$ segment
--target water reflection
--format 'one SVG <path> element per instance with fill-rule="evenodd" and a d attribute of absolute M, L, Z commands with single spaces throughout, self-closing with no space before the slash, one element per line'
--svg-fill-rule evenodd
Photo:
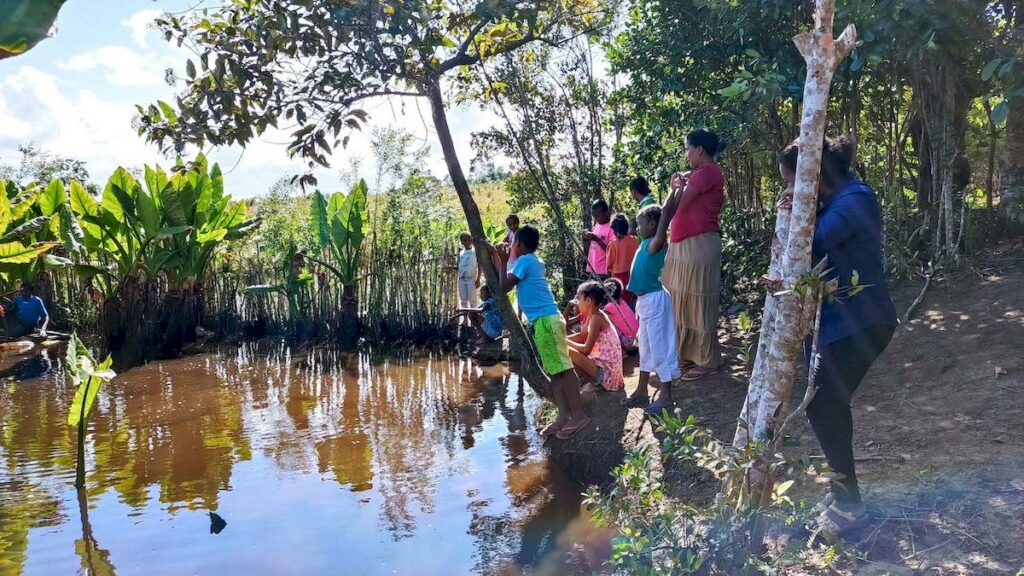
<path fill-rule="evenodd" d="M 482 368 L 467 361 L 435 356 L 381 362 L 318 348 L 295 354 L 287 345 L 228 348 L 218 353 L 156 363 L 123 374 L 102 390 L 90 423 L 88 493 L 79 498 L 72 488 L 75 437 L 64 423 L 72 391 L 52 350 L 31 372 L 8 360 L 4 373 L 14 377 L 0 392 L 0 574 L 86 572 L 92 574 L 114 573 L 174 574 L 217 571 L 316 573 L 344 568 L 352 574 L 397 573 L 431 574 L 520 572 L 521 568 L 551 563 L 562 573 L 598 569 L 602 552 L 580 561 L 580 538 L 558 539 L 579 515 L 579 490 L 550 471 L 530 419 L 539 402 L 503 365 Z M 216 519 L 231 518 L 230 529 L 213 531 Z M 77 506 L 82 530 L 67 525 Z M 94 529 L 109 548 L 99 548 Z"/>

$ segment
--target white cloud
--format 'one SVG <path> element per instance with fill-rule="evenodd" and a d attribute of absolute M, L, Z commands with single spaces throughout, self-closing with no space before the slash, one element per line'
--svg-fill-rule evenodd
<path fill-rule="evenodd" d="M 163 15 L 164 11 L 156 9 L 146 9 L 132 14 L 128 19 L 120 22 L 131 30 L 133 40 L 137 46 L 144 48 L 148 48 L 147 38 L 150 34 L 154 33 L 153 22 L 156 18 Z"/>
<path fill-rule="evenodd" d="M 61 155 L 85 160 L 91 173 L 99 180 L 118 166 L 138 166 L 157 159 L 159 155 L 153 147 L 144 145 L 131 127 L 134 108 L 123 103 L 113 103 L 105 101 L 89 90 L 81 90 L 71 95 L 64 94 L 56 77 L 29 66 L 23 66 L 19 70 L 0 81 L 0 119 L 16 118 L 31 129 L 27 132 L 9 134 L 0 141 L 0 151 L 7 154 L 19 144 L 32 140 L 44 149 Z"/>
<path fill-rule="evenodd" d="M 139 87 L 158 86 L 164 84 L 165 70 L 176 63 L 167 56 L 161 56 L 151 52 L 140 52 L 124 46 L 105 46 L 73 56 L 57 63 L 61 69 L 74 72 L 87 72 L 99 69 L 105 70 L 104 79 L 111 84 L 120 87 Z"/>

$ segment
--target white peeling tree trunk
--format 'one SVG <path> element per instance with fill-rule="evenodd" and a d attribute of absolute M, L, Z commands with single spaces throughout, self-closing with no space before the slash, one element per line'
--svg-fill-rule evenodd
<path fill-rule="evenodd" d="M 769 355 L 769 348 L 774 332 L 778 301 L 773 290 L 769 289 L 766 296 L 762 316 L 762 324 L 752 374 L 764 374 Z M 783 281 L 782 270 L 783 253 L 787 244 L 791 214 L 791 209 L 787 205 L 778 209 L 776 218 L 775 231 L 772 242 L 770 263 L 767 279 L 772 284 Z M 745 424 L 737 427 L 734 439 L 734 446 L 741 447 L 748 442 L 748 414 L 756 414 L 760 400 L 761 387 L 755 387 L 752 379 L 746 400 L 742 408 L 740 419 Z"/>
<path fill-rule="evenodd" d="M 805 60 L 807 67 L 800 135 L 800 149 L 790 221 L 782 258 L 781 277 L 785 288 L 793 287 L 811 268 L 811 251 L 816 211 L 817 189 L 825 130 L 828 99 L 832 77 L 839 64 L 853 48 L 857 30 L 850 24 L 838 39 L 833 39 L 834 0 L 817 0 L 814 30 L 795 36 L 794 42 Z M 751 438 L 756 441 L 768 440 L 784 419 L 784 410 L 791 395 L 802 342 L 808 331 L 808 312 L 816 303 L 812 290 L 805 299 L 791 289 L 778 296 L 774 304 L 775 312 L 769 342 L 759 347 L 748 393 L 748 434 L 737 434 L 736 442 L 741 445 Z M 772 297 L 768 297 L 766 308 L 771 306 Z"/>

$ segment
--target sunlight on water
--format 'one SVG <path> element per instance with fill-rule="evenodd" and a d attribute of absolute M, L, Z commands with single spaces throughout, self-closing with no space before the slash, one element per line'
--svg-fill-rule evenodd
<path fill-rule="evenodd" d="M 225 348 L 217 353 L 155 363 L 123 373 L 101 392 L 89 429 L 88 505 L 83 508 L 73 487 L 75 435 L 65 422 L 73 390 L 61 373 L 60 355 L 51 350 L 26 360 L 3 359 L 5 379 L 0 390 L 0 574 L 72 574 L 83 570 L 96 574 L 446 574 L 591 573 L 607 556 L 608 538 L 581 515 L 579 491 L 548 465 L 532 420 L 540 401 L 503 367 L 480 368 L 464 360 L 435 356 L 383 361 L 321 349 L 296 352 L 283 344 Z"/>

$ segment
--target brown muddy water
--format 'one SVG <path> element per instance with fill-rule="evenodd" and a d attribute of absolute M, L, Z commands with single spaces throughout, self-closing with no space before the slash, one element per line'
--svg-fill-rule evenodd
<path fill-rule="evenodd" d="M 599 569 L 608 552 L 608 535 L 593 528 L 581 506 L 581 487 L 570 484 L 549 466 L 532 419 L 540 402 L 506 367 L 480 368 L 457 358 L 433 356 L 373 363 L 366 357 L 344 357 L 322 349 L 295 353 L 285 345 L 263 343 L 147 365 L 122 374 L 102 390 L 90 422 L 86 507 L 73 487 L 76 437 L 65 421 L 73 390 L 62 374 L 62 350 L 0 360 L 6 378 L 0 385 L 0 575 L 127 574 L 165 575 L 200 574 L 586 574 Z"/>

